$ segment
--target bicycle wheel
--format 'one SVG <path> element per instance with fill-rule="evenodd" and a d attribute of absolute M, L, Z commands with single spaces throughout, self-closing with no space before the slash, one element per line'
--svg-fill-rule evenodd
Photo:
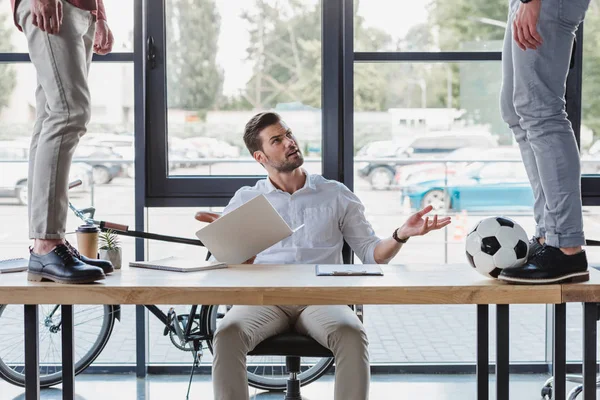
<path fill-rule="evenodd" d="M 75 305 L 73 309 L 74 319 L 74 340 L 75 374 L 78 374 L 88 367 L 99 355 L 108 341 L 114 325 L 115 316 L 114 312 L 115 306 L 109 305 Z M 23 305 L 0 305 L 0 377 L 15 385 L 24 387 L 24 310 Z M 41 387 L 49 387 L 62 382 L 61 346 L 61 307 L 57 305 L 39 305 L 39 351 L 40 359 L 39 366 Z"/>
<path fill-rule="evenodd" d="M 286 371 L 285 356 L 248 356 L 247 361 L 247 372 L 249 385 L 258 389 L 273 391 L 280 391 L 286 389 L 286 382 L 289 375 Z M 320 378 L 330 368 L 334 361 L 333 357 L 317 357 L 313 358 L 303 357 L 301 360 L 301 373 L 297 375 L 302 387 Z M 212 335 L 216 330 L 218 324 L 230 307 L 221 305 L 210 305 L 208 311 L 205 318 L 201 323 L 204 329 Z M 212 339 L 208 339 L 207 344 L 213 354 Z"/>

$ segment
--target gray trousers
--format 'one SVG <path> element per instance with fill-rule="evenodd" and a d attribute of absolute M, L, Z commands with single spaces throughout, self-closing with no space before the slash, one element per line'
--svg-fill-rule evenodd
<path fill-rule="evenodd" d="M 547 244 L 556 247 L 575 247 L 585 244 L 583 225 L 580 178 L 581 170 L 579 154 L 573 130 L 565 110 L 565 89 L 573 42 L 578 25 L 583 21 L 590 0 L 543 0 L 537 28 L 544 43 L 535 50 L 521 50 L 514 41 L 512 25 L 516 12 L 520 4 L 520 0 L 510 0 L 510 8 L 502 56 L 503 78 L 501 96 L 501 107 L 502 117 L 515 135 L 534 194 L 534 216 L 536 223 L 536 237 L 545 237 Z"/>
<path fill-rule="evenodd" d="M 246 368 L 246 359 L 247 353 L 268 337 L 291 330 L 310 336 L 334 353 L 336 368 L 335 391 L 335 400 L 368 400 L 370 372 L 367 337 L 363 325 L 349 306 L 234 306 L 225 316 L 215 333 L 214 342 L 214 355 L 212 376 L 215 400 L 240 400 L 249 399 Z"/>
<path fill-rule="evenodd" d="M 91 103 L 87 79 L 93 51 L 95 24 L 92 14 L 63 1 L 63 21 L 59 35 L 50 35 L 42 31 L 32 24 L 31 0 L 21 0 L 17 10 L 17 20 L 27 38 L 29 54 L 37 73 L 36 105 L 36 117 L 30 149 L 29 160 L 28 189 L 29 231 L 30 239 L 61 239 L 65 236 L 68 207 L 68 186 L 69 172 L 73 154 L 81 136 L 85 134 L 90 117 Z"/>

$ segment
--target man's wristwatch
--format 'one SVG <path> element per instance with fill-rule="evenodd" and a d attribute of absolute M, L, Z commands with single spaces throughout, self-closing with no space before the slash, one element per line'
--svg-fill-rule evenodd
<path fill-rule="evenodd" d="M 392 235 L 393 239 L 399 243 L 403 244 L 407 242 L 409 238 L 404 239 L 400 239 L 397 234 L 397 228 L 393 233 Z"/>

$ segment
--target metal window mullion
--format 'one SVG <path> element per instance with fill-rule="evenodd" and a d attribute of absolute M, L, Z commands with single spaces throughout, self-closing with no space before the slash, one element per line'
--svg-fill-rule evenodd
<path fill-rule="evenodd" d="M 502 52 L 498 51 L 492 52 L 354 52 L 354 62 L 357 62 L 442 62 L 480 61 L 501 61 Z"/>

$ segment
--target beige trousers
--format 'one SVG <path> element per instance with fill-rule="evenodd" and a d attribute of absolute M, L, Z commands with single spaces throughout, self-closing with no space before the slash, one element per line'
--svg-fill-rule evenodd
<path fill-rule="evenodd" d="M 246 359 L 247 353 L 268 337 L 291 330 L 310 336 L 333 352 L 336 366 L 335 389 L 335 400 L 368 400 L 370 373 L 367 336 L 364 327 L 352 309 L 347 306 L 339 306 L 234 306 L 225 316 L 215 333 L 214 342 L 214 355 L 212 376 L 215 400 L 240 400 L 249 399 L 246 368 Z"/>
<path fill-rule="evenodd" d="M 87 79 L 92 56 L 95 26 L 92 14 L 63 1 L 63 22 L 58 35 L 50 35 L 33 25 L 30 9 L 31 0 L 21 0 L 17 10 L 17 20 L 27 38 L 29 54 L 37 73 L 36 105 L 36 119 L 30 148 L 29 161 L 28 192 L 29 234 L 31 239 L 60 239 L 65 235 L 68 206 L 68 186 L 69 172 L 73 154 L 81 136 L 85 134 L 90 117 L 91 103 Z"/>

